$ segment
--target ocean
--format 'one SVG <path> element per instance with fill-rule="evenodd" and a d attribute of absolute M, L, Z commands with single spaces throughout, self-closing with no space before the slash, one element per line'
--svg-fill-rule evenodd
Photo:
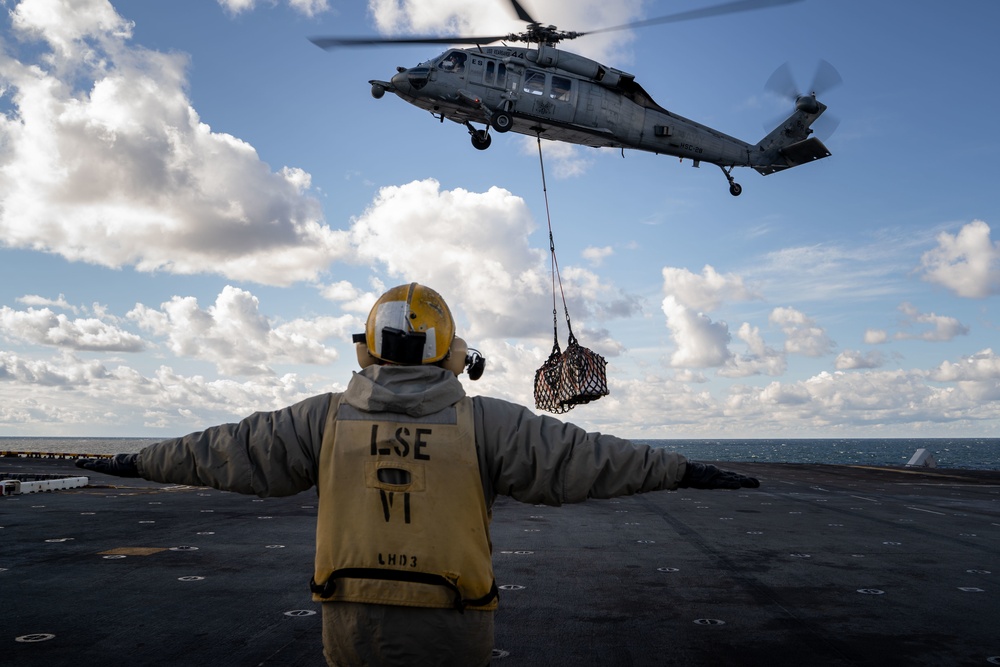
<path fill-rule="evenodd" d="M 934 438 L 846 439 L 698 439 L 634 440 L 657 447 L 666 447 L 680 452 L 691 459 L 706 461 L 809 463 L 901 466 L 906 464 L 918 448 L 928 449 L 940 468 L 956 468 L 1000 470 L 1000 438 Z M 82 454 L 109 454 L 135 452 L 158 439 L 139 438 L 0 437 L 0 452 L 13 451 Z"/>

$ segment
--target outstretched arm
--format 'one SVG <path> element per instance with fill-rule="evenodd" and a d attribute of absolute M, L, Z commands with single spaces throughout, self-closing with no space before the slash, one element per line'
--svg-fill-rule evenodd
<path fill-rule="evenodd" d="M 609 498 L 643 492 L 677 488 L 686 470 L 686 459 L 678 453 L 634 443 L 613 436 L 587 432 L 576 426 L 548 416 L 538 416 L 522 406 L 497 399 L 476 396 L 473 400 L 476 410 L 476 432 L 488 498 L 502 493 L 524 502 L 555 505 L 582 501 L 588 498 Z"/>
<path fill-rule="evenodd" d="M 337 395 L 326 394 L 314 397 L 277 411 L 255 413 L 237 423 L 220 425 L 178 438 L 162 441 L 146 447 L 137 454 L 119 456 L 109 460 L 80 460 L 77 465 L 94 471 L 123 476 L 139 476 L 153 481 L 200 486 L 209 486 L 228 491 L 266 496 L 287 496 L 307 489 L 315 484 L 323 432 L 331 402 Z"/>

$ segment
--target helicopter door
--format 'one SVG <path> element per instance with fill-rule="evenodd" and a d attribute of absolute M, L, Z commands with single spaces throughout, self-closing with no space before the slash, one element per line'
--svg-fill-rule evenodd
<path fill-rule="evenodd" d="M 575 95 L 573 79 L 554 74 L 548 80 L 547 96 L 553 107 L 552 117 L 557 120 L 568 122 L 573 121 L 575 114 Z"/>
<path fill-rule="evenodd" d="M 526 70 L 521 87 L 521 102 L 518 107 L 533 115 L 565 122 L 571 122 L 575 114 L 575 107 L 573 102 L 575 94 L 573 79 L 559 75 L 533 70 Z"/>
<path fill-rule="evenodd" d="M 485 104 L 492 109 L 500 108 L 507 98 L 506 91 L 508 80 L 506 64 L 493 59 L 476 56 L 469 57 L 470 66 L 468 82 L 472 90 L 481 95 Z"/>

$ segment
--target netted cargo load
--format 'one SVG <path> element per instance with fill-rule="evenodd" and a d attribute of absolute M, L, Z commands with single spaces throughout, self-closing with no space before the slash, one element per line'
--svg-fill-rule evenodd
<path fill-rule="evenodd" d="M 577 405 L 588 403 L 609 394 L 606 376 L 606 361 L 604 357 L 578 344 L 573 331 L 556 255 L 542 157 L 541 139 L 539 135 L 538 142 L 539 157 L 548 225 L 552 283 L 554 344 L 550 356 L 536 372 L 534 384 L 535 405 L 539 409 L 558 414 L 567 412 Z M 568 333 L 568 348 L 563 353 L 559 344 L 556 287 L 557 281 L 565 316 Z"/>
<path fill-rule="evenodd" d="M 562 352 L 557 340 L 548 359 L 536 372 L 534 388 L 535 402 L 537 408 L 556 414 L 567 412 L 577 405 L 585 404 L 609 394 L 606 376 L 606 361 L 603 356 L 579 345 L 571 332 L 566 352 Z"/>

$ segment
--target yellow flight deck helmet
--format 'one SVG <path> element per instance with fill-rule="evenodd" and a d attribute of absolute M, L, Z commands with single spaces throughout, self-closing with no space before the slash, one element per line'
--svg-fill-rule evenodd
<path fill-rule="evenodd" d="M 436 291 L 416 283 L 393 287 L 380 297 L 373 307 L 366 322 L 365 341 L 368 351 L 375 358 L 383 361 L 409 365 L 430 364 L 438 362 L 446 356 L 451 346 L 455 333 L 455 325 L 450 310 L 444 300 Z"/>
<path fill-rule="evenodd" d="M 447 304 L 435 290 L 417 283 L 393 287 L 379 298 L 369 313 L 364 334 L 354 334 L 353 339 L 357 345 L 358 361 L 363 368 L 379 361 L 407 365 L 440 364 L 459 375 L 467 365 L 471 379 L 477 379 L 482 375 L 485 359 L 476 350 L 469 350 L 464 340 L 455 336 L 455 323 Z"/>

